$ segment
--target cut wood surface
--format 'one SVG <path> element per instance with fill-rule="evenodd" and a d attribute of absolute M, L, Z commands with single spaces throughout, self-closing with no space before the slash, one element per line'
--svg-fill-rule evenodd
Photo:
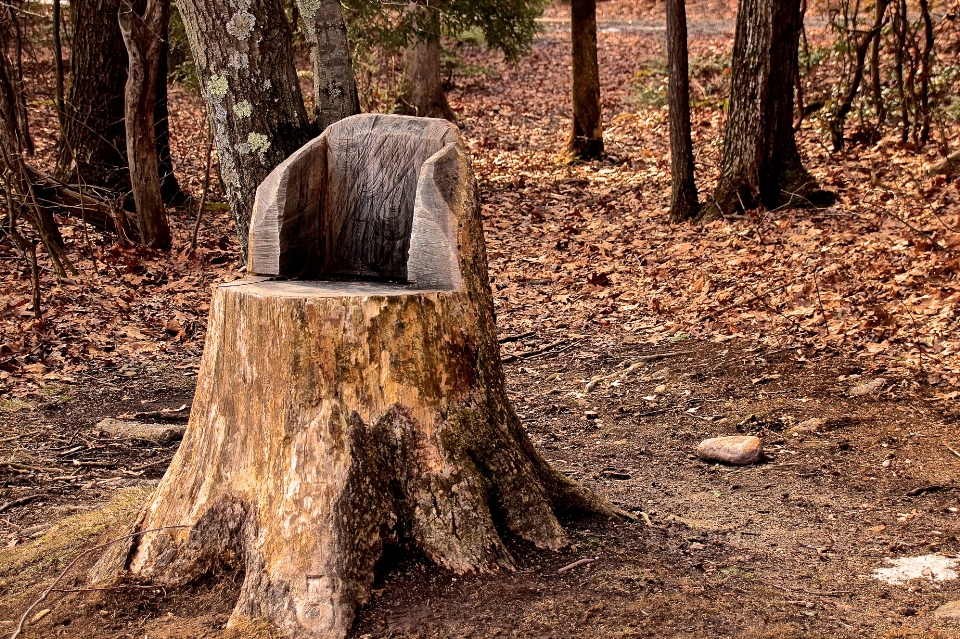
<path fill-rule="evenodd" d="M 431 290 L 414 283 L 363 281 L 276 281 L 262 277 L 223 285 L 214 291 L 207 338 L 190 421 L 182 444 L 137 529 L 166 529 L 136 537 L 129 554 L 117 553 L 133 573 L 161 584 L 183 584 L 227 566 L 243 569 L 244 580 L 231 622 L 265 616 L 289 636 L 340 639 L 350 630 L 356 608 L 368 600 L 377 562 L 387 544 L 416 548 L 435 563 L 457 573 L 509 570 L 515 565 L 497 527 L 545 549 L 558 549 L 568 543 L 553 510 L 573 508 L 615 515 L 623 512 L 551 468 L 533 447 L 507 397 L 497 341 L 475 185 L 464 147 L 452 125 L 376 116 L 356 116 L 367 121 L 354 123 L 374 148 L 391 148 L 389 171 L 393 185 L 373 176 L 353 199 L 342 197 L 358 216 L 394 210 L 377 206 L 376 188 L 422 213 L 409 212 L 405 238 L 391 236 L 382 246 L 409 256 L 407 271 L 440 284 Z M 377 119 L 402 132 L 421 125 L 427 141 L 409 155 L 406 170 L 396 160 L 399 137 L 376 136 Z M 333 215 L 337 228 L 356 228 L 354 218 Z M 338 141 L 355 158 L 378 155 Z M 110 574 L 110 557 L 94 571 L 102 578 Z M 420 187 L 401 198 L 418 173 Z M 301 158 L 323 146 L 313 143 Z M 454 258 L 440 260 L 448 246 Z"/>

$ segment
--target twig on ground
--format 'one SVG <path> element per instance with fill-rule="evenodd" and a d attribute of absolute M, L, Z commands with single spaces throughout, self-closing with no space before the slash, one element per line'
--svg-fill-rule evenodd
<path fill-rule="evenodd" d="M 945 447 L 952 453 L 959 458 L 960 458 L 960 452 L 959 452 L 946 443 L 946 441 L 943 441 L 942 444 Z"/>
<path fill-rule="evenodd" d="M 28 504 L 40 498 L 42 495 L 38 493 L 12 500 L 0 505 L 0 514 L 14 508 Z"/>
<path fill-rule="evenodd" d="M 501 344 L 518 341 L 527 337 L 535 336 L 536 331 L 529 331 L 520 334 L 508 336 L 499 339 L 498 342 Z"/>
<path fill-rule="evenodd" d="M 5 462 L 0 463 L 0 468 L 4 468 L 15 471 L 24 472 L 60 472 L 60 469 L 56 468 L 35 466 L 24 464 Z"/>
<path fill-rule="evenodd" d="M 541 348 L 512 355 L 502 358 L 502 363 L 509 363 L 518 360 L 533 357 L 542 354 L 567 342 L 569 340 L 563 339 L 551 343 Z"/>
<path fill-rule="evenodd" d="M 136 466 L 129 469 L 128 470 L 135 472 L 156 466 L 165 463 L 169 463 L 173 458 L 171 455 L 171 457 L 154 461 Z"/>
<path fill-rule="evenodd" d="M 8 639 L 17 639 L 23 631 L 24 627 L 31 612 L 52 593 L 73 567 L 78 563 L 80 559 L 89 554 L 125 540 L 146 534 L 171 529 L 192 528 L 188 525 L 173 525 L 150 529 L 129 534 L 113 539 L 80 552 L 64 569 L 53 582 L 23 613 L 16 628 Z"/>
<path fill-rule="evenodd" d="M 583 565 L 587 565 L 591 564 L 599 558 L 584 558 L 571 563 L 564 566 L 557 570 L 557 574 L 561 574 L 575 568 Z"/>

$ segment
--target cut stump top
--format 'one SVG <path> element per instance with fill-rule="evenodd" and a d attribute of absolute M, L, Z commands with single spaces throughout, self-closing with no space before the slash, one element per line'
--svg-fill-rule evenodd
<path fill-rule="evenodd" d="M 388 115 L 361 114 L 336 122 L 281 163 L 258 187 L 250 231 L 248 271 L 254 274 L 312 280 L 368 280 L 406 284 L 412 289 L 461 290 L 462 284 L 458 256 L 461 250 L 457 232 L 465 189 L 473 189 L 473 177 L 457 128 L 445 120 Z"/>

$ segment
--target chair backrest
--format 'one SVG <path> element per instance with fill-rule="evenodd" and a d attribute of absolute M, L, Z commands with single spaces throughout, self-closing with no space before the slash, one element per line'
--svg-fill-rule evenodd
<path fill-rule="evenodd" d="M 248 272 L 306 279 L 367 279 L 406 282 L 410 277 L 411 264 L 418 275 L 413 284 L 458 285 L 460 272 L 456 264 L 456 217 L 449 209 L 446 194 L 455 191 L 448 182 L 461 180 L 455 149 L 460 138 L 456 127 L 443 120 L 397 116 L 364 114 L 340 120 L 280 164 L 258 188 L 250 230 Z"/>

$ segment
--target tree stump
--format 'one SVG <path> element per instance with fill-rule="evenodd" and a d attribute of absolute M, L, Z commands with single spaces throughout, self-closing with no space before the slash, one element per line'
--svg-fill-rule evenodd
<path fill-rule="evenodd" d="M 534 449 L 505 395 L 474 176 L 456 127 L 442 120 L 361 114 L 336 123 L 281 164 L 258 189 L 250 236 L 250 268 L 260 276 L 222 285 L 214 291 L 206 343 L 189 424 L 181 447 L 138 526 L 143 531 L 170 526 L 190 526 L 142 534 L 125 558 L 133 574 L 164 584 L 183 584 L 223 567 L 242 568 L 245 577 L 232 619 L 266 617 L 292 637 L 344 638 L 353 621 L 356 607 L 367 601 L 376 563 L 387 543 L 417 548 L 437 564 L 460 574 L 514 568 L 500 534 L 507 531 L 544 549 L 561 549 L 568 541 L 553 512 L 570 508 L 620 516 L 621 510 L 552 469 Z"/>

